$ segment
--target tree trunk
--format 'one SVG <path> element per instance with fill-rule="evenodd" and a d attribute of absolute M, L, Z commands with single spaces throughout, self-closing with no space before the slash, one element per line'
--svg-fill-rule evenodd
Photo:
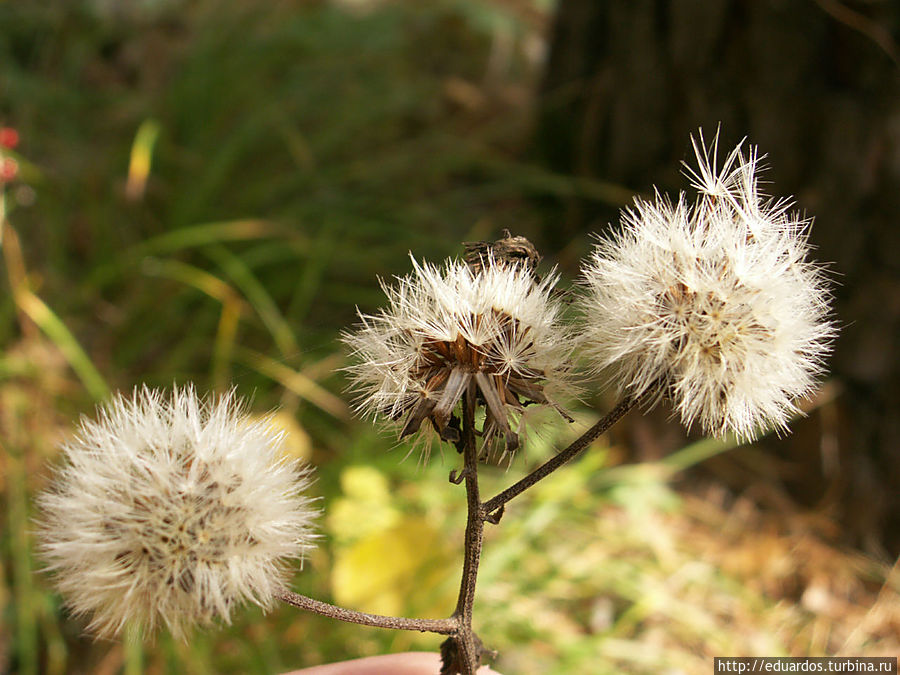
<path fill-rule="evenodd" d="M 796 195 L 797 206 L 816 218 L 811 237 L 818 260 L 833 261 L 837 313 L 842 331 L 830 366 L 845 390 L 838 407 L 840 470 L 829 474 L 820 449 L 825 433 L 812 448 L 801 430 L 788 445 L 793 457 L 813 456 L 808 468 L 820 481 L 820 490 L 806 490 L 808 499 L 823 498 L 828 477 L 840 482 L 847 531 L 875 546 L 888 539 L 896 552 L 900 539 L 900 340 L 900 53 L 894 37 L 900 35 L 900 4 L 894 0 L 715 0 L 561 0 L 552 36 L 550 56 L 542 90 L 535 150 L 554 171 L 624 184 L 640 192 L 655 184 L 671 193 L 685 186 L 678 163 L 690 158 L 688 135 L 702 126 L 708 139 L 721 122 L 723 148 L 729 149 L 746 134 L 766 155 L 774 195 Z M 559 251 L 570 241 L 617 218 L 615 207 L 575 198 L 555 205 L 555 214 L 542 243 L 547 252 Z"/>

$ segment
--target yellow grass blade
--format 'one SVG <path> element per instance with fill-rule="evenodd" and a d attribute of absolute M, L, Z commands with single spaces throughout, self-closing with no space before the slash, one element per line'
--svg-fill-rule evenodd
<path fill-rule="evenodd" d="M 95 400 L 102 400 L 108 396 L 109 388 L 105 380 L 62 320 L 36 295 L 26 288 L 20 286 L 15 293 L 16 304 L 54 343 L 66 359 L 87 390 Z"/>

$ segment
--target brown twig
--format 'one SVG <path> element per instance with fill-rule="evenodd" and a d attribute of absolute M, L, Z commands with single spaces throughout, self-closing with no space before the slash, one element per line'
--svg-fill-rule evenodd
<path fill-rule="evenodd" d="M 836 20 L 865 36 L 878 46 L 896 65 L 900 67 L 900 51 L 889 30 L 878 22 L 848 7 L 837 0 L 815 0 L 822 9 Z"/>
<path fill-rule="evenodd" d="M 464 566 L 456 609 L 449 619 L 417 619 L 370 614 L 344 608 L 307 597 L 288 590 L 282 590 L 276 597 L 288 604 L 324 616 L 347 622 L 383 628 L 437 633 L 450 636 L 441 646 L 443 660 L 442 675 L 475 675 L 485 651 L 480 640 L 472 629 L 472 621 L 476 582 L 481 553 L 485 518 L 480 500 L 477 470 L 478 452 L 475 431 L 476 384 L 471 379 L 465 393 L 461 444 L 463 449 L 464 467 L 460 475 L 465 480 L 467 499 L 467 520 L 465 540 Z M 455 482 L 451 473 L 451 482 Z"/>
<path fill-rule="evenodd" d="M 376 627 L 424 632 L 430 632 L 447 635 L 453 634 L 457 629 L 458 622 L 454 618 L 444 619 L 418 619 L 370 614 L 344 608 L 327 603 L 287 590 L 281 590 L 277 595 L 278 599 L 293 606 L 327 617 L 347 622 Z"/>
<path fill-rule="evenodd" d="M 441 646 L 442 662 L 441 675 L 475 675 L 486 649 L 471 627 L 477 578 L 483 542 L 484 522 L 499 522 L 506 503 L 575 457 L 637 404 L 641 398 L 626 398 L 596 424 L 570 445 L 537 469 L 487 502 L 480 502 L 478 475 L 478 452 L 475 427 L 476 381 L 470 378 L 465 390 L 460 445 L 462 449 L 464 466 L 458 477 L 451 472 L 450 482 L 458 483 L 464 478 L 467 498 L 467 520 L 465 538 L 464 565 L 456 608 L 449 619 L 417 619 L 370 614 L 340 607 L 285 590 L 278 593 L 278 598 L 287 604 L 331 618 L 358 624 L 384 628 L 436 633 L 449 636 Z"/>
<path fill-rule="evenodd" d="M 457 673 L 464 675 L 475 675 L 480 664 L 483 650 L 481 642 L 472 630 L 472 620 L 476 582 L 482 549 L 484 520 L 478 485 L 478 454 L 475 436 L 475 423 L 474 419 L 476 398 L 475 382 L 470 380 L 465 396 L 462 431 L 464 467 L 462 473 L 465 479 L 467 499 L 467 522 L 465 536 L 464 564 L 456 610 L 452 616 L 458 621 L 457 631 L 442 646 L 443 667 L 441 671 L 442 675 Z"/>
<path fill-rule="evenodd" d="M 492 523 L 498 523 L 502 515 L 505 504 L 541 480 L 572 459 L 585 449 L 597 438 L 611 427 L 639 402 L 640 398 L 626 397 L 604 417 L 566 448 L 516 483 L 483 504 L 483 512 L 485 520 Z"/>

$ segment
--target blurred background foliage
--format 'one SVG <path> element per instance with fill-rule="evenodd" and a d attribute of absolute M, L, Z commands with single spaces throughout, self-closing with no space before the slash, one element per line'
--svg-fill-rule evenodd
<path fill-rule="evenodd" d="M 528 0 L 363 1 L 55 0 L 40 2 L 0 1 L 0 125 L 17 129 L 20 142 L 6 153 L 19 170 L 2 188 L 4 290 L 0 300 L 0 673 L 270 673 L 357 656 L 410 649 L 436 650 L 441 638 L 344 625 L 287 609 L 239 611 L 233 625 L 180 643 L 162 634 L 153 644 L 95 642 L 66 613 L 39 568 L 32 531 L 33 495 L 45 486 L 61 438 L 110 391 L 188 382 L 212 393 L 234 385 L 259 414 L 278 409 L 275 421 L 289 434 L 286 452 L 315 464 L 324 511 L 321 545 L 293 581 L 298 591 L 370 611 L 439 617 L 450 613 L 458 584 L 465 509 L 461 491 L 445 479 L 457 462 L 452 450 L 422 466 L 389 436 L 353 419 L 344 394 L 338 333 L 383 300 L 376 280 L 409 271 L 408 254 L 433 259 L 459 254 L 463 240 L 492 239 L 505 227 L 541 242 L 569 280 L 591 240 L 582 230 L 601 227 L 632 195 L 664 176 L 572 167 L 547 156 L 547 132 L 560 122 L 546 52 L 559 53 L 574 3 Z M 868 529 L 865 553 L 851 546 L 861 538 L 835 515 L 834 500 L 803 500 L 787 487 L 806 471 L 826 493 L 831 485 L 818 474 L 846 392 L 846 380 L 827 382 L 794 439 L 812 460 L 779 457 L 778 444 L 743 447 L 688 438 L 661 414 L 631 417 L 580 460 L 514 503 L 499 527 L 488 529 L 476 614 L 476 630 L 500 655 L 494 668 L 507 673 L 706 673 L 714 655 L 895 654 L 900 650 L 900 575 L 892 562 L 889 531 Z M 573 429 L 551 423 L 508 468 L 486 468 L 482 491 L 491 495 L 558 448 L 614 402 L 600 395 L 586 400 Z M 694 118 L 682 134 L 668 140 L 682 159 Z"/>

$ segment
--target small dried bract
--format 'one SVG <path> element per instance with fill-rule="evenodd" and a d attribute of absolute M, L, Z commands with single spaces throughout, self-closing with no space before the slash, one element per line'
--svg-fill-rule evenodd
<path fill-rule="evenodd" d="M 451 260 L 442 267 L 413 261 L 414 271 L 391 286 L 383 285 L 390 305 L 376 315 L 360 315 L 361 326 L 343 337 L 354 353 L 356 364 L 348 369 L 353 379 L 353 389 L 359 392 L 358 409 L 363 413 L 402 422 L 400 438 L 418 433 L 426 419 L 444 441 L 458 442 L 460 420 L 455 411 L 468 388 L 472 387 L 477 404 L 485 406 L 482 432 L 487 440 L 502 439 L 501 452 L 508 453 L 517 449 L 526 405 L 552 406 L 568 417 L 557 405 L 558 397 L 571 393 L 570 358 L 574 342 L 560 319 L 560 305 L 550 297 L 557 278 L 555 273 L 538 282 L 527 265 L 517 262 L 498 262 L 489 251 L 478 267 Z"/>
<path fill-rule="evenodd" d="M 252 421 L 231 394 L 202 403 L 191 388 L 177 389 L 168 397 L 145 388 L 130 398 L 118 396 L 100 411 L 98 421 L 83 419 L 79 434 L 63 447 L 67 462 L 56 474 L 53 486 L 38 499 L 42 508 L 41 551 L 69 608 L 77 615 L 90 615 L 89 630 L 101 636 L 115 636 L 130 622 L 151 631 L 164 622 L 175 636 L 182 636 L 190 624 L 208 624 L 217 617 L 229 622 L 233 607 L 247 600 L 267 607 L 286 580 L 290 559 L 301 559 L 314 540 L 311 528 L 316 511 L 304 492 L 309 483 L 308 471 L 285 459 L 279 451 L 281 437 L 266 420 Z"/>
<path fill-rule="evenodd" d="M 739 145 L 726 159 L 721 170 L 716 171 L 716 142 L 708 149 L 701 138 L 694 144 L 699 168 L 689 173 L 699 194 L 691 205 L 682 193 L 674 204 L 657 194 L 653 202 L 637 199 L 634 207 L 623 214 L 621 230 L 599 242 L 583 270 L 588 291 L 581 304 L 585 318 L 584 345 L 596 365 L 607 372 L 621 391 L 637 397 L 647 392 L 670 396 L 686 426 L 698 421 L 705 432 L 719 436 L 729 431 L 750 439 L 767 426 L 782 431 L 797 410 L 795 400 L 810 393 L 823 366 L 835 328 L 827 319 L 829 295 L 821 268 L 806 260 L 808 221 L 791 212 L 789 200 L 771 201 L 758 191 L 759 158 L 754 147 L 745 158 Z"/>

